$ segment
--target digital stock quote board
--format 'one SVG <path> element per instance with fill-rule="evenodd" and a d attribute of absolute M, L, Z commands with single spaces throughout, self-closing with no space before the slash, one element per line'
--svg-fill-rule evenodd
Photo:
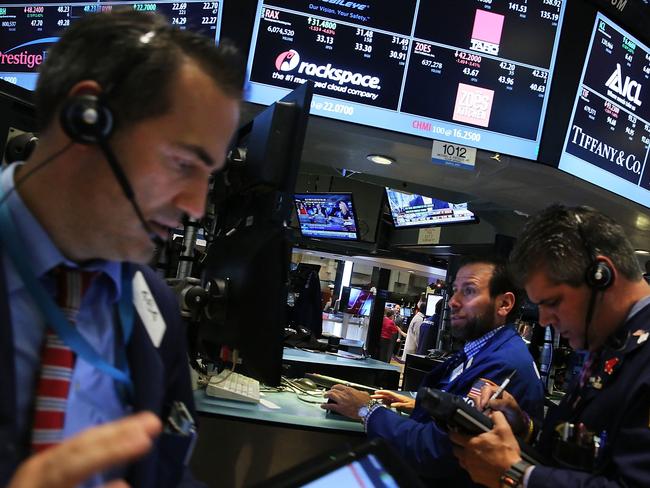
<path fill-rule="evenodd" d="M 415 0 L 354 2 L 342 0 L 260 0 L 249 55 L 247 101 L 269 105 L 306 80 L 315 81 L 315 93 L 311 113 L 337 119 L 534 159 L 537 155 L 564 8 L 564 0 L 523 0 L 511 2 L 493 0 L 419 1 Z"/>
<path fill-rule="evenodd" d="M 648 165 L 650 140 L 650 49 L 610 20 L 599 14 L 596 19 L 589 48 L 559 164 L 560 169 L 650 208 L 650 169 Z"/>
<path fill-rule="evenodd" d="M 0 78 L 31 90 L 35 89 L 38 68 L 46 57 L 48 48 L 57 41 L 62 31 L 73 22 L 83 16 L 92 13 L 127 9 L 139 11 L 160 13 L 172 24 L 181 29 L 187 29 L 204 34 L 217 42 L 219 38 L 223 1 L 204 2 L 200 1 L 175 2 L 161 1 L 144 3 L 111 1 L 66 3 L 56 1 L 39 3 L 7 2 L 0 1 Z"/>

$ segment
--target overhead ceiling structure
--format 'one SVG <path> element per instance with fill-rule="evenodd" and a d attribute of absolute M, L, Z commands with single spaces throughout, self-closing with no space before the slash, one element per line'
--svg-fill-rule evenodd
<path fill-rule="evenodd" d="M 434 164 L 430 161 L 432 140 L 312 116 L 309 121 L 300 171 L 339 175 L 341 167 L 352 172 L 351 178 L 383 186 L 392 186 L 454 202 L 469 202 L 472 210 L 495 227 L 496 232 L 517 235 L 527 216 L 535 213 L 552 203 L 592 206 L 608 214 L 624 227 L 636 249 L 650 248 L 650 210 L 628 200 L 547 165 L 506 155 L 478 151 L 476 165 L 473 171 Z M 396 162 L 390 165 L 373 164 L 365 157 L 369 154 L 382 154 L 393 158 Z M 249 118 L 259 111 L 259 107 L 248 104 L 243 116 Z"/>

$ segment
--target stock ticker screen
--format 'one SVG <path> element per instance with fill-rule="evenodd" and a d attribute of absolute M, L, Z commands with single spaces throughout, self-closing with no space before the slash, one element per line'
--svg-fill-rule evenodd
<path fill-rule="evenodd" d="M 149 12 L 156 12 L 165 16 L 172 25 L 198 32 L 218 41 L 221 22 L 222 1 L 208 2 L 198 1 L 176 2 L 157 1 L 148 3 L 130 2 L 88 2 L 68 3 L 54 2 L 30 3 L 19 2 L 9 3 L 0 1 L 0 78 L 31 90 L 36 86 L 38 68 L 45 58 L 47 50 L 51 44 L 55 43 L 63 30 L 77 19 L 89 13 L 128 9 Z"/>
<path fill-rule="evenodd" d="M 596 19 L 588 52 L 559 164 L 560 169 L 650 208 L 650 169 L 647 165 L 649 159 L 650 131 L 650 49 L 600 13 Z"/>
<path fill-rule="evenodd" d="M 268 105 L 307 80 L 316 82 L 311 113 L 337 119 L 534 159 L 537 155 L 564 8 L 566 0 L 458 0 L 454 1 L 380 0 L 259 0 L 249 59 L 249 85 L 247 100 Z"/>

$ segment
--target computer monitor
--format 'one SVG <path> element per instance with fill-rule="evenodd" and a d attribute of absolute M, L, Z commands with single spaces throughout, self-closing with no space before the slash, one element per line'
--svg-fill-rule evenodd
<path fill-rule="evenodd" d="M 4 1 L 0 0 L 0 16 L 2 20 L 0 42 L 0 79 L 13 83 L 33 91 L 38 79 L 38 69 L 46 57 L 48 48 L 59 39 L 62 30 L 81 17 L 91 13 L 119 10 L 132 10 L 154 12 L 161 14 L 173 25 L 181 29 L 188 29 L 205 35 L 218 41 L 220 33 L 223 0 L 209 1 L 186 0 L 182 2 L 153 2 L 145 3 L 132 1 L 104 3 L 87 1 L 72 4 L 60 3 L 52 3 L 43 5 Z"/>
<path fill-rule="evenodd" d="M 302 193 L 294 195 L 295 207 L 302 235 L 306 237 L 346 240 L 359 240 L 358 225 L 352 194 L 348 193 Z"/>
<path fill-rule="evenodd" d="M 374 295 L 371 291 L 353 287 L 350 287 L 347 303 L 346 313 L 364 316 L 370 316 L 374 299 Z"/>
<path fill-rule="evenodd" d="M 412 314 L 412 312 L 411 308 L 407 307 L 403 307 L 401 310 L 401 314 L 406 318 L 410 318 Z"/>
<path fill-rule="evenodd" d="M 585 58 L 582 74 L 573 105 L 573 112 L 569 122 L 558 168 L 586 181 L 650 208 L 650 178 L 647 162 L 650 151 L 650 97 L 648 93 L 648 79 L 650 75 L 650 45 L 645 44 L 604 15 L 598 13 L 594 23 L 590 45 Z"/>
<path fill-rule="evenodd" d="M 317 83 L 312 114 L 442 141 L 446 141 L 531 159 L 536 157 L 554 68 L 556 52 L 566 0 L 552 0 L 514 3 L 485 0 L 427 1 L 403 0 L 398 3 L 381 0 L 358 2 L 331 0 L 320 2 L 301 0 L 259 0 L 248 61 L 249 87 L 245 96 L 249 102 L 267 104 L 307 79 Z"/>
<path fill-rule="evenodd" d="M 328 453 L 316 459 L 310 460 L 259 484 L 258 487 L 277 488 L 301 487 L 318 488 L 328 488 L 333 486 L 348 487 L 382 487 L 389 488 L 406 487 L 419 488 L 424 486 L 414 473 L 411 467 L 382 439 L 374 439 L 351 449 L 347 448 L 333 453 Z"/>
<path fill-rule="evenodd" d="M 219 188 L 230 188 L 227 197 L 219 201 L 215 232 L 210 241 L 203 264 L 202 280 L 208 291 L 209 300 L 201 315 L 197 342 L 201 353 L 213 360 L 219 360 L 221 345 L 238 350 L 242 361 L 240 371 L 269 385 L 280 384 L 284 329 L 287 324 L 287 287 L 291 253 L 290 230 L 283 225 L 290 213 L 290 205 L 285 216 L 279 202 L 289 200 L 293 191 L 290 182 L 294 182 L 302 149 L 313 85 L 306 83 L 279 102 L 268 108 L 256 118 L 242 140 L 249 144 L 245 160 L 239 162 L 238 176 L 249 174 L 250 167 L 259 168 L 265 164 L 269 170 L 264 185 L 253 190 L 249 187 L 228 187 L 222 176 Z M 272 151 L 250 145 L 264 141 L 269 142 L 273 135 Z"/>
<path fill-rule="evenodd" d="M 443 297 L 438 295 L 430 294 L 428 294 L 427 297 L 426 307 L 425 312 L 425 316 L 429 317 L 434 315 L 435 313 L 435 309 L 436 305 Z"/>
<path fill-rule="evenodd" d="M 479 219 L 467 207 L 467 203 L 460 203 L 456 204 L 417 194 L 392 189 L 387 187 L 386 192 L 394 226 L 398 228 L 436 226 L 440 225 L 478 223 Z"/>

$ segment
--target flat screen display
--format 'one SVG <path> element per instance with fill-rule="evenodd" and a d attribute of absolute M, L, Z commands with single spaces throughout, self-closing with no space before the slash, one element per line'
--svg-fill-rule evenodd
<path fill-rule="evenodd" d="M 435 309 L 436 305 L 443 297 L 438 295 L 430 294 L 428 294 L 427 297 L 426 307 L 425 312 L 425 316 L 430 317 L 434 315 L 435 313 Z"/>
<path fill-rule="evenodd" d="M 475 223 L 479 220 L 467 207 L 467 203 L 460 203 L 456 204 L 421 195 L 396 190 L 387 187 L 386 190 L 390 209 L 394 224 L 397 228 L 444 225 L 455 223 Z"/>
<path fill-rule="evenodd" d="M 598 13 L 592 36 L 558 168 L 650 208 L 650 169 L 647 164 L 650 139 L 650 49 L 604 16 Z"/>
<path fill-rule="evenodd" d="M 306 237 L 348 240 L 358 240 L 358 226 L 351 193 L 308 193 L 308 194 L 294 194 L 295 206 L 302 235 Z"/>
<path fill-rule="evenodd" d="M 364 290 L 357 288 L 351 287 L 346 312 L 350 314 L 366 316 L 370 316 L 374 299 L 374 295 L 368 290 Z"/>
<path fill-rule="evenodd" d="M 144 3 L 138 2 L 101 1 L 70 3 L 55 2 L 40 4 L 15 2 L 11 3 L 4 3 L 0 0 L 0 78 L 33 91 L 36 85 L 38 68 L 45 58 L 47 49 L 58 40 L 61 32 L 78 18 L 90 13 L 127 9 L 159 13 L 166 17 L 172 25 L 202 33 L 218 42 L 220 31 L 223 0 L 208 2 L 191 0 L 182 2 L 162 1 Z"/>
<path fill-rule="evenodd" d="M 420 1 L 365 0 L 357 3 L 339 0 L 259 0 L 248 67 L 250 85 L 246 97 L 251 102 L 269 104 L 308 79 L 316 83 L 311 113 L 333 118 L 534 159 L 537 155 L 559 35 L 559 28 L 564 14 L 565 0 L 521 0 L 510 2 L 494 0 Z"/>
<path fill-rule="evenodd" d="M 369 454 L 361 458 L 327 473 L 317 479 L 306 484 L 300 485 L 304 488 L 329 488 L 333 486 L 347 487 L 351 488 L 358 487 L 360 488 L 369 486 L 387 488 L 398 488 L 398 484 L 379 459 L 374 454 Z"/>

